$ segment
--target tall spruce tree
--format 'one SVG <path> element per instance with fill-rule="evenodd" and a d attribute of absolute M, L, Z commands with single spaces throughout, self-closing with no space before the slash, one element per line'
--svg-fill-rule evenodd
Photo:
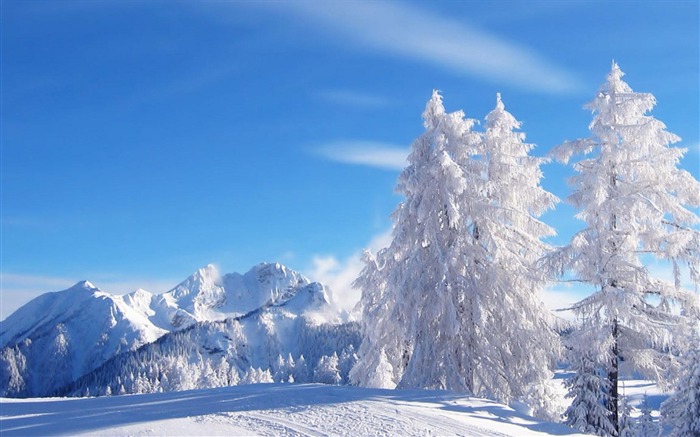
<path fill-rule="evenodd" d="M 655 106 L 655 98 L 649 93 L 635 93 L 622 79 L 623 73 L 615 63 L 596 97 L 587 107 L 595 114 L 589 127 L 591 138 L 564 143 L 553 151 L 555 157 L 566 163 L 577 152 L 588 156 L 573 165 L 578 174 L 571 179 L 575 192 L 568 198 L 579 211 L 578 216 L 587 226 L 575 235 L 570 243 L 547 258 L 550 267 L 561 275 L 570 270 L 579 280 L 594 286 L 594 293 L 572 307 L 583 323 L 582 332 L 598 331 L 596 335 L 585 335 L 596 340 L 595 348 L 604 350 L 593 373 L 605 373 L 608 383 L 601 386 L 611 432 L 603 422 L 596 426 L 602 435 L 618 435 L 618 384 L 621 371 L 636 371 L 663 384 L 668 382 L 667 377 L 676 365 L 675 354 L 686 347 L 684 341 L 691 337 L 690 331 L 697 320 L 698 308 L 696 296 L 681 287 L 680 265 L 684 263 L 689 267 L 691 281 L 697 284 L 700 247 L 699 233 L 695 228 L 699 219 L 687 206 L 700 206 L 700 183 L 688 172 L 677 167 L 685 149 L 669 147 L 680 138 L 666 131 L 665 124 L 646 114 Z M 655 259 L 673 267 L 676 281 L 667 281 L 655 276 L 647 265 Z M 578 355 L 592 344 L 574 341 L 570 348 Z"/>
<path fill-rule="evenodd" d="M 524 134 L 512 131 L 521 125 L 505 108 L 498 95 L 496 108 L 486 117 L 486 131 L 482 136 L 470 130 L 475 122 L 464 118 L 463 112 L 445 113 L 440 94 L 434 92 L 424 114 L 426 132 L 414 142 L 408 166 L 399 178 L 398 189 L 406 198 L 394 214 L 393 239 L 389 247 L 379 252 L 375 258 L 368 254 L 366 267 L 355 284 L 362 289 L 364 340 L 360 349 L 360 360 L 350 376 L 361 385 L 377 384 L 410 388 L 435 388 L 465 391 L 506 402 L 522 400 L 530 404 L 538 415 L 545 415 L 547 410 L 545 382 L 551 377 L 550 367 L 558 350 L 558 338 L 547 323 L 548 314 L 536 294 L 547 280 L 535 267 L 535 263 L 548 248 L 541 239 L 554 231 L 535 218 L 555 204 L 556 198 L 539 186 L 542 159 L 527 156 L 533 146 L 524 142 Z M 390 369 L 384 376 L 376 376 L 377 369 Z"/>

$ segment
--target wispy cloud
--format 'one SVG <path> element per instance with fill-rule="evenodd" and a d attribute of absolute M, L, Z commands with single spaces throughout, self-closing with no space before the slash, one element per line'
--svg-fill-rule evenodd
<path fill-rule="evenodd" d="M 343 163 L 368 166 L 388 170 L 402 170 L 407 164 L 408 148 L 380 142 L 362 141 L 339 141 L 315 148 L 314 153 L 327 159 L 334 161 Z"/>
<path fill-rule="evenodd" d="M 695 142 L 697 143 L 683 144 L 679 147 L 687 148 L 688 150 L 687 154 L 692 154 L 696 156 L 700 154 L 700 142 Z"/>
<path fill-rule="evenodd" d="M 390 105 L 390 101 L 383 97 L 376 95 L 353 90 L 341 89 L 333 89 L 331 90 L 324 90 L 317 93 L 317 96 L 322 99 L 329 102 L 345 106 L 370 109 L 382 108 Z"/>
<path fill-rule="evenodd" d="M 466 74 L 493 82 L 506 83 L 525 89 L 548 93 L 569 93 L 579 89 L 579 83 L 573 74 L 558 66 L 532 50 L 461 21 L 439 15 L 425 9 L 398 2 L 375 1 L 371 2 L 281 2 L 265 3 L 274 10 L 295 14 L 330 35 L 334 35 L 343 43 L 370 50 L 433 65 L 460 74 Z"/>
<path fill-rule="evenodd" d="M 558 284 L 540 290 L 538 294 L 541 300 L 549 310 L 559 317 L 571 321 L 575 321 L 576 317 L 572 311 L 563 311 L 587 296 L 590 292 L 583 287 L 566 285 L 562 284 Z"/>
<path fill-rule="evenodd" d="M 65 289 L 73 285 L 78 281 L 60 277 L 38 276 L 17 274 L 2 272 L 0 279 L 0 320 L 3 320 L 17 309 L 45 292 Z"/>
<path fill-rule="evenodd" d="M 350 312 L 360 300 L 362 291 L 352 287 L 352 282 L 358 277 L 364 266 L 362 259 L 362 250 L 359 250 L 348 257 L 340 260 L 336 255 L 318 255 L 313 258 L 310 268 L 306 269 L 306 274 L 311 280 L 318 281 L 329 286 L 333 302 L 340 308 Z M 366 247 L 374 253 L 389 245 L 391 241 L 391 231 L 389 230 L 374 236 Z"/>

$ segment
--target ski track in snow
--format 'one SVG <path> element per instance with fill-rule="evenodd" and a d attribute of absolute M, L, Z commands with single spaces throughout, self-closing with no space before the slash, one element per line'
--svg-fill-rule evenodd
<path fill-rule="evenodd" d="M 462 436 L 520 436 L 581 435 L 562 425 L 538 421 L 497 403 L 444 391 L 386 390 L 322 385 L 260 384 L 193 391 L 91 398 L 13 399 L 0 399 L 0 433 L 4 436 L 47 435 L 170 435 L 344 436 L 348 435 L 377 436 L 449 435 Z"/>

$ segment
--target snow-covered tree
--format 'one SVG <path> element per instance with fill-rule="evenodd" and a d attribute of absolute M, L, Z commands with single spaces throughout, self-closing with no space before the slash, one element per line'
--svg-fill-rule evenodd
<path fill-rule="evenodd" d="M 309 371 L 307 362 L 303 354 L 297 359 L 292 371 L 292 375 L 295 382 L 300 383 L 305 383 L 309 381 Z"/>
<path fill-rule="evenodd" d="M 583 432 L 607 436 L 616 435 L 615 426 L 610 422 L 609 412 L 606 406 L 609 401 L 607 375 L 601 369 L 599 356 L 591 350 L 583 349 L 575 351 L 576 357 L 570 361 L 575 372 L 574 376 L 566 380 L 565 384 L 568 390 L 567 397 L 574 399 L 564 414 L 566 424 Z"/>
<path fill-rule="evenodd" d="M 571 179 L 575 192 L 568 198 L 579 211 L 578 216 L 587 226 L 575 235 L 568 246 L 563 247 L 548 258 L 549 266 L 561 276 L 570 271 L 581 281 L 592 286 L 595 293 L 571 307 L 584 323 L 583 330 L 597 330 L 596 343 L 608 345 L 605 362 L 600 363 L 609 383 L 601 386 L 607 391 L 607 409 L 616 435 L 618 428 L 618 383 L 620 371 L 636 371 L 663 384 L 668 373 L 674 366 L 674 354 L 686 347 L 681 343 L 689 337 L 688 329 L 697 319 L 697 298 L 681 287 L 680 265 L 685 262 L 689 267 L 691 281 L 698 283 L 700 239 L 696 226 L 699 218 L 686 206 L 700 206 L 700 183 L 677 165 L 686 150 L 668 146 L 680 139 L 667 131 L 663 123 L 646 114 L 656 103 L 652 94 L 634 92 L 622 79 L 623 72 L 614 64 L 596 98 L 586 107 L 594 112 L 590 138 L 565 143 L 554 150 L 554 157 L 566 163 L 576 153 L 588 155 L 573 165 L 577 175 Z M 675 281 L 666 281 L 654 276 L 647 265 L 653 259 L 669 263 L 675 274 Z M 591 346 L 583 342 L 579 349 Z"/>
<path fill-rule="evenodd" d="M 340 384 L 343 381 L 338 368 L 339 360 L 337 354 L 335 353 L 330 356 L 322 356 L 314 371 L 314 382 L 336 385 Z"/>
<path fill-rule="evenodd" d="M 245 373 L 243 377 L 240 382 L 240 384 L 250 384 L 273 383 L 274 381 L 272 375 L 269 369 L 262 370 L 261 368 L 250 367 Z"/>
<path fill-rule="evenodd" d="M 619 413 L 619 437 L 636 437 L 635 430 L 635 422 L 631 415 L 632 408 L 629 404 L 627 396 L 621 396 L 620 400 Z"/>
<path fill-rule="evenodd" d="M 504 108 L 499 95 L 496 107 L 486 118 L 486 132 L 482 135 L 472 131 L 474 120 L 465 119 L 462 111 L 446 114 L 440 94 L 434 92 L 423 115 L 426 132 L 413 143 L 408 166 L 400 175 L 397 190 L 406 197 L 394 214 L 393 238 L 390 246 L 374 256 L 367 254 L 365 268 L 355 283 L 362 291 L 364 339 L 359 351 L 360 360 L 351 373 L 352 380 L 361 385 L 436 388 L 470 392 L 504 401 L 523 400 L 538 392 L 531 386 L 542 385 L 550 376 L 549 369 L 558 347 L 558 338 L 547 324 L 548 314 L 535 294 L 547 280 L 534 265 L 548 248 L 541 240 L 554 231 L 535 218 L 555 204 L 556 198 L 539 186 L 542 159 L 527 156 L 533 146 L 524 142 L 524 134 L 512 131 L 521 125 Z"/>
<path fill-rule="evenodd" d="M 671 435 L 675 437 L 688 436 L 696 436 L 700 435 L 700 351 L 696 347 L 691 349 L 683 358 L 684 366 L 683 376 L 680 378 L 675 391 L 662 405 L 661 409 L 662 421 L 664 427 L 670 429 Z"/>
<path fill-rule="evenodd" d="M 648 398 L 645 393 L 641 407 L 641 414 L 634 428 L 636 437 L 654 437 L 659 435 L 659 430 L 657 425 L 654 421 L 652 414 L 652 409 L 648 403 Z"/>
<path fill-rule="evenodd" d="M 241 380 L 240 374 L 236 366 L 230 366 L 229 371 L 227 376 L 228 378 L 228 385 L 230 386 L 234 386 L 239 384 Z"/>
<path fill-rule="evenodd" d="M 352 344 L 345 348 L 341 353 L 338 359 L 338 367 L 340 374 L 343 378 L 342 384 L 349 384 L 349 374 L 351 370 L 355 365 L 358 358 L 353 345 Z"/>

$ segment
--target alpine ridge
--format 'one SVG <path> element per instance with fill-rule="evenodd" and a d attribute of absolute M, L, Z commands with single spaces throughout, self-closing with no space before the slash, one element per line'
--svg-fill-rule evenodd
<path fill-rule="evenodd" d="M 166 334 L 183 330 L 199 324 L 238 318 L 254 313 L 284 312 L 286 319 L 308 314 L 308 319 L 340 321 L 334 315 L 325 286 L 310 281 L 302 275 L 278 263 L 260 263 L 244 274 L 235 273 L 220 275 L 215 266 L 208 265 L 200 269 L 165 294 L 156 294 L 140 289 L 124 296 L 114 295 L 100 289 L 85 280 L 63 291 L 46 293 L 29 302 L 0 323 L 0 396 L 11 397 L 44 396 L 88 374 L 119 354 L 132 351 L 155 341 Z M 324 313 L 321 319 L 313 315 Z"/>

